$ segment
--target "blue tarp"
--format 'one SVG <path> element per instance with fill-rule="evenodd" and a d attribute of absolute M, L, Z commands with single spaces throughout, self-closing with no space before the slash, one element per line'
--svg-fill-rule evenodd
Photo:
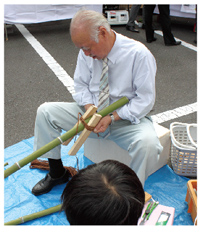
<path fill-rule="evenodd" d="M 49 193 L 36 197 L 31 192 L 32 187 L 41 179 L 46 175 L 47 171 L 29 168 L 29 163 L 25 166 L 5 179 L 4 190 L 4 223 L 18 218 L 22 216 L 30 214 L 61 204 L 60 198 L 65 185 L 65 184 L 54 187 Z M 176 175 L 170 167 L 166 165 L 150 176 L 147 180 L 144 187 L 146 192 L 152 195 L 154 199 L 159 201 L 163 205 L 173 207 L 175 208 L 175 212 L 174 225 L 193 225 L 191 215 L 187 212 L 188 206 L 185 200 L 187 189 L 187 178 Z M 5 169 L 27 156 L 33 152 L 33 143 L 34 137 L 22 141 L 7 148 L 4 151 L 5 162 L 10 163 Z M 64 213 L 65 212 L 59 212 L 27 222 L 21 225 L 69 225 Z M 74 142 L 73 139 L 68 146 L 62 146 L 61 153 L 64 166 L 68 166 L 77 167 L 77 160 L 75 156 L 70 156 L 67 154 Z M 83 145 L 77 154 L 79 166 L 79 170 L 85 167 L 93 163 L 83 155 L 84 152 Z"/>

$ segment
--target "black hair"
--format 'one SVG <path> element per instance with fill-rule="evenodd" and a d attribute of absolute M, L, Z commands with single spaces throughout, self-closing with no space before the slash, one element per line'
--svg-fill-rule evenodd
<path fill-rule="evenodd" d="M 67 184 L 61 197 L 62 201 L 62 210 L 64 210 L 68 220 L 71 225 L 137 225 L 138 220 L 141 215 L 144 206 L 145 196 L 144 190 L 140 181 L 134 171 L 126 165 L 114 160 L 106 160 L 100 163 L 91 165 L 86 168 L 79 171 Z"/>

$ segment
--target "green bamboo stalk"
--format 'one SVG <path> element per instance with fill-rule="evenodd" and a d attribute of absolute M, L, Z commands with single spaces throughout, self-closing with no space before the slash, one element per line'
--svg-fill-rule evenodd
<path fill-rule="evenodd" d="M 36 151 L 35 151 L 26 157 L 17 162 L 5 170 L 4 171 L 4 178 L 5 178 L 17 171 L 27 164 L 31 162 L 41 156 L 54 148 L 75 135 L 77 131 L 77 133 L 78 133 L 84 129 L 84 125 L 81 123 L 79 123 L 78 128 L 77 130 L 77 126 L 75 126 L 70 130 L 65 133 L 42 147 Z M 129 101 L 127 97 L 122 97 L 122 98 L 112 104 L 99 112 L 97 113 L 99 114 L 103 117 L 114 111 L 120 107 L 121 107 L 129 102 L 127 101 Z M 91 117 L 87 119 L 85 121 L 87 124 L 91 118 Z"/>
<path fill-rule="evenodd" d="M 30 221 L 47 215 L 60 211 L 62 205 L 60 204 L 58 205 L 44 210 L 31 214 L 27 215 L 11 221 L 4 223 L 4 225 L 16 225 L 24 223 L 28 221 Z"/>

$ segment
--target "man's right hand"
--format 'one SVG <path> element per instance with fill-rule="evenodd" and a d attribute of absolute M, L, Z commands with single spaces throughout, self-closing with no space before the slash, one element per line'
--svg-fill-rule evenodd
<path fill-rule="evenodd" d="M 95 105 L 93 104 L 88 104 L 84 106 L 85 110 L 87 111 L 90 106 Z"/>

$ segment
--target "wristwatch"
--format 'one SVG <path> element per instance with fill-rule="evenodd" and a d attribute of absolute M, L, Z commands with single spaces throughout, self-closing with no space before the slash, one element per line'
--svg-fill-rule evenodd
<path fill-rule="evenodd" d="M 109 125 L 113 125 L 115 121 L 114 115 L 111 113 L 109 115 L 111 118 L 111 124 Z"/>

